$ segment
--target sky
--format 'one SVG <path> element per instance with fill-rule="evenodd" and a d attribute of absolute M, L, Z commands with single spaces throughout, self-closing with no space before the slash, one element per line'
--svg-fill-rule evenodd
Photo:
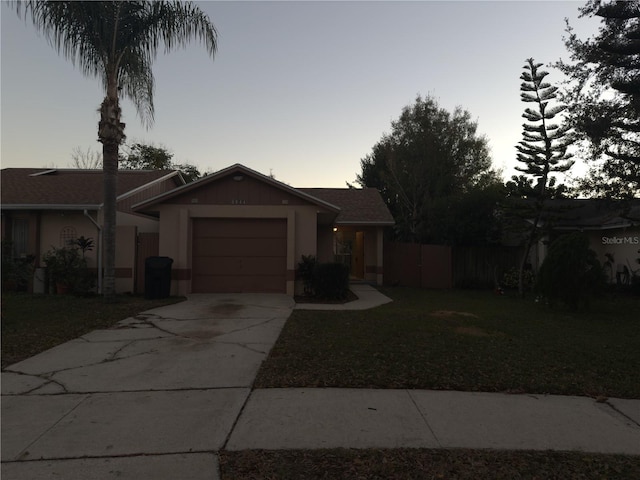
<path fill-rule="evenodd" d="M 447 1 L 396 2 L 197 2 L 218 30 L 218 51 L 213 61 L 199 42 L 157 57 L 153 69 L 155 80 L 155 122 L 146 130 L 129 100 L 121 103 L 128 141 L 159 145 L 174 153 L 174 162 L 195 164 L 202 172 L 215 172 L 237 162 L 295 187 L 344 187 L 360 173 L 360 161 L 391 127 L 405 106 L 413 104 L 417 96 L 433 96 L 442 108 L 452 111 L 459 105 L 478 123 L 478 133 L 487 137 L 494 165 L 508 178 L 517 162 L 515 146 L 521 139 L 524 105 L 520 100 L 520 75 L 527 57 L 546 64 L 570 57 L 563 44 L 566 17 L 582 39 L 595 34 L 599 24 L 592 19 L 578 19 L 579 9 L 586 1 Z M 97 140 L 98 108 L 105 94 L 99 79 L 86 77 L 47 43 L 30 22 L 19 19 L 12 6 L 2 1 L 0 84 L 1 167 L 70 167 L 73 149 L 102 151 Z M 555 85 L 564 78 L 551 67 L 548 79 Z"/>

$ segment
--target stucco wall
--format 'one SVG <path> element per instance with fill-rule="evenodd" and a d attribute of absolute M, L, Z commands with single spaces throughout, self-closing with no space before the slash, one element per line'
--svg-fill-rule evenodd
<path fill-rule="evenodd" d="M 86 216 L 79 212 L 60 211 L 58 212 L 43 212 L 41 218 L 40 240 L 41 250 L 41 255 L 44 254 L 53 247 L 60 248 L 66 246 L 61 239 L 61 234 L 64 228 L 70 227 L 75 230 L 76 237 L 84 236 L 93 240 L 94 245 L 92 250 L 86 252 L 87 263 L 90 268 L 97 268 L 98 232 L 96 228 Z"/>
<path fill-rule="evenodd" d="M 302 255 L 315 254 L 317 243 L 317 207 L 301 205 L 274 206 L 238 205 L 169 205 L 160 205 L 160 234 L 159 255 L 174 259 L 173 268 L 172 294 L 183 295 L 191 292 L 192 253 L 191 248 L 192 238 L 191 219 L 196 218 L 287 218 L 287 294 L 293 295 L 295 290 L 295 270 Z"/>
<path fill-rule="evenodd" d="M 136 226 L 139 233 L 157 233 L 159 230 L 159 223 L 157 219 L 149 218 L 143 216 L 124 213 L 122 212 L 117 212 L 117 226 Z"/>

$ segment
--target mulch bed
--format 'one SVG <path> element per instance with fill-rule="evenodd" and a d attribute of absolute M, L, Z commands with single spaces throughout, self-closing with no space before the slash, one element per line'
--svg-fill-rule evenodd
<path fill-rule="evenodd" d="M 328 299 L 319 297 L 311 296 L 295 296 L 294 299 L 296 303 L 309 304 L 344 304 L 359 299 L 351 290 L 348 290 L 347 295 L 345 299 Z"/>

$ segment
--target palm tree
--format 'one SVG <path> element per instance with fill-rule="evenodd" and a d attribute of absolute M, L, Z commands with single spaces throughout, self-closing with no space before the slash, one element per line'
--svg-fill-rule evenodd
<path fill-rule="evenodd" d="M 154 117 L 153 96 L 154 79 L 151 66 L 160 45 L 164 44 L 165 53 L 177 46 L 183 46 L 195 38 L 205 45 L 209 55 L 213 58 L 217 47 L 217 33 L 208 16 L 197 7 L 188 2 L 141 1 L 17 1 L 17 12 L 20 17 L 30 17 L 38 30 L 43 33 L 52 46 L 81 70 L 85 76 L 101 78 L 106 94 L 99 110 L 98 139 L 103 146 L 104 200 L 104 221 L 103 225 L 105 269 L 103 290 L 106 301 L 113 300 L 115 296 L 115 263 L 116 195 L 119 147 L 125 138 L 119 99 L 121 93 L 133 101 L 143 125 L 150 127 Z"/>

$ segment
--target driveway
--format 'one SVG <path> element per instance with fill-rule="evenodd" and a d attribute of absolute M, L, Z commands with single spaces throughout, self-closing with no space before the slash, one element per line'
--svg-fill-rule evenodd
<path fill-rule="evenodd" d="M 259 367 L 272 347 L 294 306 L 293 298 L 284 295 L 232 294 L 189 295 L 188 301 L 148 311 L 121 322 L 112 329 L 95 331 L 11 366 L 2 375 L 2 479 L 34 479 L 58 477 L 69 479 L 106 478 L 203 479 L 217 478 L 217 458 L 214 453 L 223 447 L 240 412 L 246 402 Z"/>

